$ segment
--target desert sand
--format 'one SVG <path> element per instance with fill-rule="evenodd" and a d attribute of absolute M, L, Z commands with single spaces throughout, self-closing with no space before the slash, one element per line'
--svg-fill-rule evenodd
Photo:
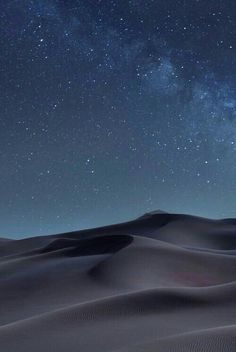
<path fill-rule="evenodd" d="M 213 220 L 186 215 L 154 212 L 130 222 L 94 229 L 55 235 L 28 238 L 21 240 L 0 240 L 0 352 L 65 352 L 69 351 L 94 352 L 133 352 L 137 351 L 154 352 L 189 352 L 194 351 L 219 352 L 236 352 L 236 219 Z"/>

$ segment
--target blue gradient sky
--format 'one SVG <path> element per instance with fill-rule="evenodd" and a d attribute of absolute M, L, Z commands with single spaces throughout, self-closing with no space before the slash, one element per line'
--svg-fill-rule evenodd
<path fill-rule="evenodd" d="M 0 39 L 1 45 L 0 81 L 1 89 L 0 145 L 0 209 L 1 215 L 0 236 L 19 237 L 61 232 L 113 223 L 133 218 L 153 209 L 161 209 L 172 212 L 182 212 L 211 217 L 234 217 L 236 212 L 236 5 L 234 1 L 208 0 L 166 1 L 98 1 L 54 0 L 14 1 L 0 3 L 1 29 Z"/>

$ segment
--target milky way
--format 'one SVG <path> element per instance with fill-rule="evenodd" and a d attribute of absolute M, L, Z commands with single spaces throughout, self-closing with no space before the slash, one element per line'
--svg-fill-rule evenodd
<path fill-rule="evenodd" d="M 129 219 L 155 209 L 213 217 L 236 217 L 236 3 L 232 0 L 147 1 L 63 0 L 12 1 L 0 3 L 1 28 L 0 41 L 1 46 L 0 79 L 1 90 L 0 141 L 0 209 L 1 215 L 0 236 L 16 237 L 61 232 L 113 223 Z"/>

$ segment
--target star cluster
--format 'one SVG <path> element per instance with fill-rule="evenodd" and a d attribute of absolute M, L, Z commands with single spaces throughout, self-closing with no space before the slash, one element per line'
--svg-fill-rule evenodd
<path fill-rule="evenodd" d="M 0 4 L 1 27 L 0 41 L 1 49 L 0 66 L 1 104 L 0 127 L 0 165 L 1 223 L 0 236 L 16 237 L 61 232 L 123 221 L 155 209 L 214 217 L 232 217 L 236 215 L 236 7 L 234 0 L 171 0 L 159 1 L 133 0 L 127 1 L 109 0 L 13 0 Z"/>

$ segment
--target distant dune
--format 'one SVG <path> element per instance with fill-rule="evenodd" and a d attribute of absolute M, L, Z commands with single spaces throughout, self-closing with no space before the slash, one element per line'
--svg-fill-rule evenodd
<path fill-rule="evenodd" d="M 157 211 L 143 216 L 131 222 L 94 229 L 56 235 L 8 241 L 0 238 L 0 352 L 68 352 L 72 351 L 87 352 L 201 352 L 236 352 L 236 219 L 212 220 L 186 215 L 173 214 Z"/>

